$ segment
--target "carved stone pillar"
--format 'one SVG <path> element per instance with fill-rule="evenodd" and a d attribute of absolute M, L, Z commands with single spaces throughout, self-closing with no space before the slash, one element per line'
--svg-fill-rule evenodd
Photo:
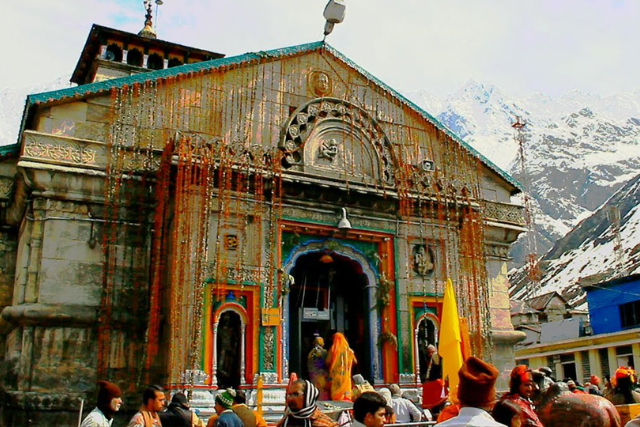
<path fill-rule="evenodd" d="M 419 345 L 419 320 L 416 324 L 416 327 L 414 331 L 414 351 L 415 375 L 415 382 L 418 383 L 420 382 L 420 365 L 419 350 L 420 352 Z"/>
<path fill-rule="evenodd" d="M 217 384 L 217 341 L 218 325 L 218 321 L 216 321 L 213 326 L 213 350 L 212 352 L 213 356 L 213 360 L 211 378 L 212 378 L 211 385 L 216 386 Z"/>
<path fill-rule="evenodd" d="M 502 374 L 499 378 L 496 386 L 499 390 L 508 388 L 508 374 L 513 367 L 515 362 L 514 346 L 527 336 L 524 332 L 514 330 L 511 322 L 509 301 L 507 267 L 509 246 L 502 244 L 487 244 L 487 261 L 488 281 L 490 296 L 491 339 L 493 347 L 491 352 L 492 356 L 491 361 Z"/>
<path fill-rule="evenodd" d="M 245 376 L 246 372 L 246 363 L 245 350 L 246 328 L 246 324 L 242 323 L 241 326 L 241 333 L 240 352 L 241 356 L 240 367 L 241 372 L 240 377 L 241 384 L 246 384 Z"/>

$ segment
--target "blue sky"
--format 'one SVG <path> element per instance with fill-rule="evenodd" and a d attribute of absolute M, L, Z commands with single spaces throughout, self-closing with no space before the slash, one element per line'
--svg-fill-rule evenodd
<path fill-rule="evenodd" d="M 640 88 L 640 0 L 347 0 L 346 18 L 327 39 L 330 44 L 377 77 L 398 90 L 426 90 L 440 96 L 453 92 L 470 78 L 497 86 L 505 93 L 521 96 L 537 91 L 555 96 L 576 89 L 604 96 Z M 0 88 L 31 85 L 50 81 L 73 70 L 92 22 L 132 32 L 141 30 L 144 18 L 142 0 L 57 0 L 53 1 L 5 2 L 0 8 L 0 36 L 3 41 L 3 63 L 0 67 Z M 159 38 L 232 55 L 293 45 L 321 40 L 324 21 L 322 14 L 326 0 L 164 0 L 157 21 Z"/>

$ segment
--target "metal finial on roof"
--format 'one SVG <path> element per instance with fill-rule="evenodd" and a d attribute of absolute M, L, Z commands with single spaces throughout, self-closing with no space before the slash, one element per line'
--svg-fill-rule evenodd
<path fill-rule="evenodd" d="M 158 37 L 157 36 L 155 31 L 153 27 L 152 18 L 152 0 L 143 0 L 145 7 L 146 11 L 144 28 L 137 34 L 140 36 L 154 39 Z"/>
<path fill-rule="evenodd" d="M 331 33 L 335 24 L 343 22 L 345 16 L 346 4 L 346 0 L 330 0 L 326 6 L 324 11 L 324 15 L 326 22 L 324 29 L 324 37 Z"/>

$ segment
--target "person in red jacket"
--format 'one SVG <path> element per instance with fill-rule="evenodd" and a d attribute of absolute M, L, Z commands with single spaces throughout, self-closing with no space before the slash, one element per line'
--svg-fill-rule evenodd
<path fill-rule="evenodd" d="M 537 415 L 531 398 L 535 390 L 535 384 L 533 380 L 532 370 L 525 365 L 518 365 L 511 371 L 509 385 L 511 390 L 502 396 L 500 401 L 510 402 L 519 406 L 521 410 L 520 417 L 522 427 L 544 427 Z"/>

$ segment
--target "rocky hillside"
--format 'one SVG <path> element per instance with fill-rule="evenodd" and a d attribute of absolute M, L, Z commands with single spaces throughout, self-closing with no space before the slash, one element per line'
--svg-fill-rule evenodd
<path fill-rule="evenodd" d="M 640 170 L 640 91 L 605 98 L 575 91 L 556 99 L 539 93 L 524 99 L 508 98 L 499 89 L 470 80 L 462 89 L 442 101 L 425 92 L 413 92 L 406 95 L 439 119 L 471 145 L 509 173 L 526 187 L 533 198 L 532 205 L 535 239 L 524 236 L 515 244 L 511 253 L 515 266 L 521 265 L 529 253 L 543 254 L 552 247 L 556 240 L 563 236 L 583 219 L 588 217 Z M 517 116 L 527 123 L 525 130 L 524 165 L 511 126 Z"/>
<path fill-rule="evenodd" d="M 526 266 L 512 272 L 510 293 L 514 299 L 525 299 L 529 296 L 555 291 L 560 292 L 573 307 L 586 309 L 586 296 L 582 289 L 584 285 L 594 284 L 617 277 L 640 272 L 640 174 L 629 181 L 592 215 L 582 221 L 573 229 L 556 243 L 543 257 L 539 263 L 543 278 L 538 284 L 530 280 Z"/>

